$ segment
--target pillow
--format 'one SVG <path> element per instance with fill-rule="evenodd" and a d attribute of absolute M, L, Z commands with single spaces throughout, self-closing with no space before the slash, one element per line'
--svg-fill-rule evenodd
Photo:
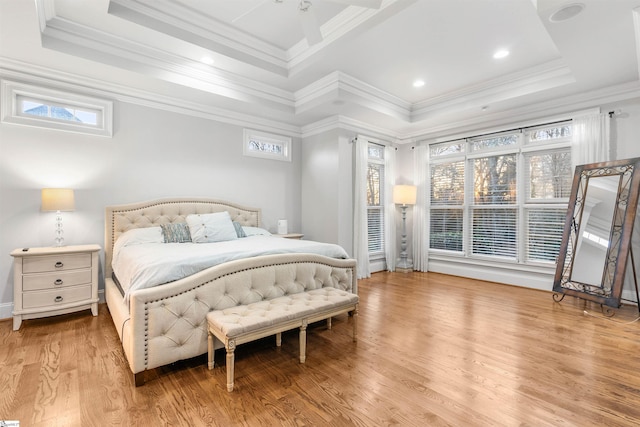
<path fill-rule="evenodd" d="M 161 227 L 164 239 L 164 243 L 180 243 L 191 242 L 191 237 L 188 225 L 185 223 L 176 223 L 172 224 L 162 224 Z"/>
<path fill-rule="evenodd" d="M 121 234 L 117 239 L 113 245 L 112 257 L 112 265 L 117 262 L 120 252 L 124 247 L 128 246 L 151 243 L 152 244 L 158 243 L 161 244 L 165 242 L 162 234 L 162 230 L 160 226 L 155 226 L 153 227 L 139 228 L 131 229 Z"/>
<path fill-rule="evenodd" d="M 189 227 L 192 240 L 195 243 L 204 243 L 234 240 L 238 238 L 235 228 L 227 211 L 208 214 L 194 214 L 186 216 L 186 220 Z"/>
<path fill-rule="evenodd" d="M 236 233 L 238 238 L 243 238 L 248 236 L 245 233 L 241 224 L 237 222 L 233 221 L 234 229 L 235 227 Z"/>
<path fill-rule="evenodd" d="M 126 246 L 149 243 L 164 243 L 161 227 L 157 226 L 153 227 L 137 228 L 129 230 L 123 233 L 118 237 L 117 242 L 120 246 Z"/>
<path fill-rule="evenodd" d="M 250 236 L 260 235 L 271 236 L 272 234 L 268 231 L 267 230 L 262 228 L 256 227 L 242 226 L 243 230 L 248 238 Z"/>

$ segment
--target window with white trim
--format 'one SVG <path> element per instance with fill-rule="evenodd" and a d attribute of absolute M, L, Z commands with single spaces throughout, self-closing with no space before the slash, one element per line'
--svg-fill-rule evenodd
<path fill-rule="evenodd" d="M 286 161 L 291 162 L 291 138 L 279 135 L 248 129 L 244 129 L 244 133 L 243 155 L 268 159 Z"/>
<path fill-rule="evenodd" d="M 367 214 L 368 236 L 368 251 L 370 260 L 383 258 L 385 249 L 384 244 L 384 200 L 385 196 L 384 191 L 384 146 L 372 143 L 368 145 L 367 189 Z"/>
<path fill-rule="evenodd" d="M 103 136 L 112 136 L 112 121 L 113 103 L 108 100 L 21 83 L 2 80 L 2 122 L 37 127 Z"/>
<path fill-rule="evenodd" d="M 573 175 L 571 164 L 571 121 L 429 145 L 431 187 L 429 203 L 430 215 L 429 247 L 434 253 L 451 254 L 470 258 L 538 265 L 553 264 L 559 251 Z"/>

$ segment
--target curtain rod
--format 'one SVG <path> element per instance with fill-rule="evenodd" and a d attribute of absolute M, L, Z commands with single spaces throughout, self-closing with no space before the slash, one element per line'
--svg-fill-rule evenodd
<path fill-rule="evenodd" d="M 495 134 L 500 133 L 516 131 L 520 131 L 531 128 L 535 127 L 544 126 L 568 122 L 572 120 L 570 119 L 566 120 L 561 120 L 550 122 L 538 124 L 530 126 L 514 128 L 496 131 L 462 138 L 456 138 L 448 140 L 443 141 L 439 141 L 436 143 L 444 143 L 456 141 L 461 140 L 467 140 L 473 138 L 478 138 Z M 410 147 L 413 149 L 416 147 Z"/>
<path fill-rule="evenodd" d="M 384 148 L 384 147 L 391 146 L 391 148 L 395 148 L 394 149 L 396 152 L 398 149 L 397 147 L 392 147 L 394 146 L 384 144 L 379 142 L 376 142 L 368 141 L 369 144 L 372 144 L 377 145 Z M 358 138 L 356 137 L 354 137 L 348 142 L 352 143 L 356 142 Z"/>

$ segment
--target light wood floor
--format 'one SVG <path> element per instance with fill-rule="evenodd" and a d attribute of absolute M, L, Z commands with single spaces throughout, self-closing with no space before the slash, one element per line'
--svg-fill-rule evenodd
<path fill-rule="evenodd" d="M 550 293 L 430 273 L 375 273 L 371 279 L 360 281 L 359 341 L 353 344 L 347 315 L 334 319 L 332 331 L 319 324 L 309 329 L 306 365 L 298 362 L 297 332 L 284 334 L 281 350 L 270 339 L 240 346 L 236 352 L 236 390 L 227 393 L 223 350 L 216 353 L 217 368 L 208 372 L 204 356 L 150 372 L 143 387 L 135 388 L 106 305 L 100 305 L 98 318 L 84 313 L 24 322 L 20 332 L 11 332 L 11 321 L 0 321 L 0 419 L 20 420 L 22 426 L 159 426 L 163 425 L 336 426 L 636 426 L 640 424 L 640 323 L 635 305 L 622 307 L 611 320 L 602 318 L 599 306 L 569 297 L 555 304 Z"/>

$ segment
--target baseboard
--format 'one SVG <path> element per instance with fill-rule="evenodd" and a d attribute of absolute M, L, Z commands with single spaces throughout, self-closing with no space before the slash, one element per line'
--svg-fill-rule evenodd
<path fill-rule="evenodd" d="M 2 303 L 4 304 L 0 304 L 0 320 L 3 320 L 12 318 L 13 304 L 14 303 Z"/>
<path fill-rule="evenodd" d="M 542 290 L 552 290 L 554 275 L 552 271 L 546 271 L 542 270 L 536 271 L 532 269 L 526 270 L 519 268 L 515 265 L 507 265 L 473 264 L 456 259 L 449 260 L 441 259 L 429 259 L 429 271 L 500 283 Z"/>
<path fill-rule="evenodd" d="M 7 303 L 0 304 L 0 320 L 12 319 L 13 315 L 13 302 Z M 104 290 L 98 290 L 99 303 L 104 303 L 106 302 L 104 294 Z"/>
<path fill-rule="evenodd" d="M 461 262 L 459 260 L 437 259 L 429 259 L 429 271 L 434 272 L 477 279 L 542 290 L 551 291 L 553 287 L 554 275 L 553 271 L 518 270 L 517 267 L 510 266 L 501 268 L 494 265 L 473 264 Z M 635 290 L 625 287 L 622 292 L 621 296 L 623 304 L 636 304 L 637 300 Z"/>

